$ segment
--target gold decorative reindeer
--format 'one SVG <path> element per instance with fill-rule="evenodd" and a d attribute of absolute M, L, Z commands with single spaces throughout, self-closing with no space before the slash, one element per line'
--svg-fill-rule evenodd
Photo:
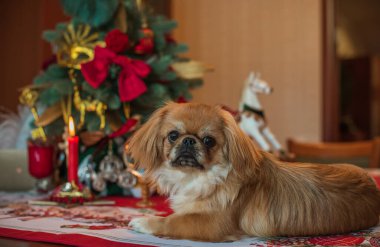
<path fill-rule="evenodd" d="M 96 99 L 85 99 L 85 100 L 81 98 L 80 91 L 75 77 L 75 73 L 74 69 L 70 69 L 69 74 L 70 78 L 73 83 L 73 100 L 74 106 L 80 113 L 80 117 L 78 125 L 78 128 L 82 128 L 84 123 L 85 123 L 85 118 L 86 112 L 95 112 L 99 118 L 100 120 L 100 124 L 99 129 L 101 130 L 105 128 L 106 119 L 105 114 L 105 113 L 107 109 L 107 105 L 104 103 Z"/>
<path fill-rule="evenodd" d="M 82 127 L 85 121 L 85 116 L 86 112 L 95 112 L 99 118 L 100 120 L 100 124 L 99 129 L 104 129 L 106 120 L 105 117 L 105 113 L 107 109 L 107 105 L 102 102 L 98 100 L 84 100 L 81 98 L 79 90 L 77 85 L 74 85 L 74 91 L 73 100 L 75 108 L 80 112 L 80 120 L 78 125 L 78 129 Z"/>
<path fill-rule="evenodd" d="M 69 24 L 66 31 L 63 34 L 63 38 L 57 42 L 59 49 L 57 54 L 58 64 L 69 68 L 69 77 L 73 84 L 73 102 L 74 106 L 80 113 L 80 119 L 78 125 L 78 129 L 84 126 L 86 112 L 95 112 L 100 120 L 100 124 L 99 129 L 101 130 L 105 128 L 106 120 L 105 113 L 107 109 L 107 105 L 99 100 L 90 98 L 86 99 L 82 99 L 77 81 L 75 75 L 75 70 L 80 68 L 80 64 L 93 60 L 94 54 L 94 49 L 96 45 L 104 46 L 104 42 L 98 40 L 98 33 L 92 33 L 89 25 L 80 25 L 76 26 Z"/>

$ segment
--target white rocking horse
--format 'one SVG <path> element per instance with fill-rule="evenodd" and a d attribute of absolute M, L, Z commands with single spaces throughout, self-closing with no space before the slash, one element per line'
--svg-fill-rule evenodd
<path fill-rule="evenodd" d="M 256 94 L 264 94 L 268 95 L 272 93 L 273 89 L 265 81 L 260 79 L 258 74 L 251 72 L 245 83 L 239 107 L 240 117 L 239 127 L 247 134 L 255 141 L 256 141 L 260 148 L 265 151 L 272 152 L 280 156 L 282 156 L 284 153 L 283 149 L 281 145 L 272 133 L 267 123 L 264 113 L 264 111 L 260 103 Z"/>

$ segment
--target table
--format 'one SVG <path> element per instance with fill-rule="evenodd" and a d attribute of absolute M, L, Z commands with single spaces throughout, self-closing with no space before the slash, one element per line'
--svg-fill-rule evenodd
<path fill-rule="evenodd" d="M 60 226 L 69 227 L 64 229 L 56 228 L 57 232 L 41 234 L 33 232 L 28 232 L 25 234 L 16 229 L 7 229 L 8 235 L 4 233 L 4 228 L 1 228 L 2 219 L 0 216 L 0 246 L 60 246 L 55 243 L 70 244 L 74 244 L 82 246 L 177 246 L 207 246 L 211 247 L 220 246 L 258 246 L 262 247 L 267 246 L 326 246 L 380 246 L 380 226 L 368 230 L 342 235 L 315 237 L 281 238 L 247 238 L 230 243 L 206 243 L 183 240 L 169 240 L 157 238 L 153 236 L 130 232 L 124 226 L 121 220 L 111 220 L 111 228 L 105 224 L 101 224 L 103 229 L 98 228 L 99 224 L 93 229 L 83 228 L 85 224 L 79 221 L 71 222 L 66 222 L 65 219 L 57 218 Z M 115 201 L 117 210 L 131 210 L 129 211 L 120 211 L 118 216 L 116 211 L 115 219 L 118 219 L 124 215 L 140 213 L 151 214 L 159 214 L 163 215 L 171 213 L 168 203 L 163 197 L 153 197 L 156 211 L 136 211 L 135 205 L 139 199 L 116 197 L 108 197 L 107 199 Z M 370 170 L 369 172 L 380 186 L 380 170 Z M 30 221 L 28 220 L 19 225 L 27 228 L 32 225 L 34 218 Z M 24 241 L 25 239 L 30 240 L 56 242 L 46 244 L 44 243 Z M 49 217 L 37 220 L 42 223 L 51 220 Z M 9 236 L 16 238 L 20 238 L 24 240 L 18 240 L 3 238 Z M 59 213 L 64 213 L 68 217 L 67 211 L 63 210 L 58 210 Z M 72 235 L 60 234 L 64 231 Z M 76 238 L 78 242 L 70 242 Z M 109 242 L 110 238 L 117 242 Z M 79 235 L 75 233 L 80 233 L 86 235 Z M 83 209 L 83 207 L 78 207 L 78 209 Z M 73 221 L 73 218 L 68 219 Z M 92 221 L 91 226 L 94 226 Z"/>
<path fill-rule="evenodd" d="M 47 243 L 30 241 L 22 240 L 15 239 L 9 238 L 0 237 L 0 246 L 5 247 L 47 247 L 60 247 L 64 246 L 60 244 Z"/>

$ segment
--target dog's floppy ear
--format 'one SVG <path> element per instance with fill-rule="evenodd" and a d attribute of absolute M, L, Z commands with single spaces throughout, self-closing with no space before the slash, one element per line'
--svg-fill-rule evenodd
<path fill-rule="evenodd" d="M 131 156 L 138 167 L 145 168 L 148 172 L 159 166 L 162 161 L 163 144 L 164 138 L 160 132 L 161 125 L 166 115 L 169 110 L 176 103 L 169 103 L 161 108 L 155 111 L 147 122 L 139 128 L 127 142 L 127 153 Z"/>
<path fill-rule="evenodd" d="M 221 113 L 224 121 L 224 132 L 226 140 L 224 151 L 228 160 L 232 165 L 234 170 L 239 177 L 243 178 L 247 176 L 250 176 L 252 172 L 255 172 L 259 165 L 260 160 L 262 159 L 261 155 L 255 147 L 253 142 L 238 126 L 235 120 L 229 112 L 222 110 L 221 109 Z"/>

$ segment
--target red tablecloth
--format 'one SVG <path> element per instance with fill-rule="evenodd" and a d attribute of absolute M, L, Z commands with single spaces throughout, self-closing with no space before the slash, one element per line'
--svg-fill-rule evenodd
<path fill-rule="evenodd" d="M 141 239 L 121 240 L 116 238 L 96 237 L 85 234 L 54 232 L 44 232 L 33 230 L 22 230 L 7 226 L 1 225 L 3 218 L 0 217 L 0 236 L 28 240 L 56 243 L 79 246 L 157 246 L 215 246 L 218 244 L 212 243 L 203 243 L 188 241 L 184 241 L 166 240 L 155 238 L 149 235 L 140 235 Z M 315 246 L 380 246 L 380 226 L 367 230 L 343 235 L 316 237 L 282 238 L 251 238 L 231 243 L 222 243 L 226 246 Z M 122 208 L 126 207 L 131 208 L 135 208 L 138 201 L 136 198 L 118 197 L 108 197 L 107 200 L 114 200 L 117 206 Z M 154 209 L 160 211 L 161 215 L 167 215 L 171 213 L 167 200 L 163 197 L 153 197 Z M 373 170 L 370 173 L 380 187 L 380 170 Z M 120 229 L 127 234 L 128 229 Z"/>
<path fill-rule="evenodd" d="M 0 236 L 26 240 L 35 241 L 55 243 L 71 245 L 78 246 L 85 246 L 100 247 L 105 246 L 114 247 L 137 246 L 135 247 L 150 246 L 155 246 L 153 245 L 145 245 L 138 244 L 117 242 L 111 241 L 104 239 L 86 235 L 80 234 L 56 234 L 52 233 L 21 230 L 0 227 Z M 136 203 L 140 200 L 136 198 L 112 196 L 108 197 L 102 198 L 102 200 L 111 200 L 115 201 L 115 206 L 137 208 Z M 166 215 L 169 215 L 172 211 L 169 206 L 168 200 L 164 197 L 155 196 L 150 199 L 153 203 L 153 208 L 159 211 L 166 212 Z"/>

